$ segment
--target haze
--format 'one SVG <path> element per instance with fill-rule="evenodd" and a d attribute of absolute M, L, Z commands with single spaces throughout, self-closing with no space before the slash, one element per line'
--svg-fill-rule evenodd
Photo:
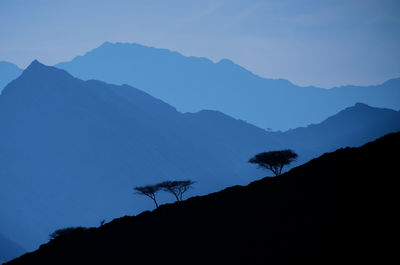
<path fill-rule="evenodd" d="M 278 1 L 258 1 L 254 0 L 238 1 L 218 1 L 214 0 L 196 1 L 131 1 L 79 0 L 61 1 L 39 0 L 35 1 L 19 0 L 0 0 L 0 60 L 11 61 L 24 69 L 34 58 L 51 65 L 71 59 L 77 55 L 81 55 L 106 41 L 136 43 L 179 51 L 185 55 L 206 57 L 216 61 L 227 58 L 261 76 L 271 78 L 284 78 L 303 86 L 312 85 L 326 88 L 348 84 L 361 85 L 372 85 L 400 76 L 400 20 L 398 15 L 400 10 L 400 1 L 376 0 L 318 1 L 314 0 Z"/>

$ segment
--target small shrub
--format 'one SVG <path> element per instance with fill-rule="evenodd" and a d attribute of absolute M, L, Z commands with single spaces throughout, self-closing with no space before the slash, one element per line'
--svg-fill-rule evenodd
<path fill-rule="evenodd" d="M 87 229 L 88 228 L 80 227 L 69 227 L 65 228 L 59 229 L 53 232 L 53 233 L 48 236 L 50 236 L 50 240 L 52 240 L 56 238 L 65 236 L 75 232 L 83 231 Z"/>

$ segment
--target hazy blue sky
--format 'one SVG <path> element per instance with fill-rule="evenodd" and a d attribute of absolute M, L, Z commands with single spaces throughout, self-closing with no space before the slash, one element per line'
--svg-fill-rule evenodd
<path fill-rule="evenodd" d="M 98 46 L 106 41 L 117 42 L 134 42 L 146 45 L 175 50 L 187 55 L 207 57 L 216 61 L 222 58 L 228 58 L 261 76 L 288 79 L 297 84 L 327 87 L 346 84 L 375 84 L 400 75 L 400 0 L 394 0 L 211 0 L 182 1 L 170 0 L 142 1 L 124 0 L 0 0 L 0 60 L 10 61 L 24 67 L 35 58 L 47 64 L 53 64 L 70 59 Z"/>

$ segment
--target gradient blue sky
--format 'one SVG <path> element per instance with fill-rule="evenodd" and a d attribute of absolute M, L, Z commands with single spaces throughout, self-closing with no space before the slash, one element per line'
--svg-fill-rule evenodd
<path fill-rule="evenodd" d="M 77 55 L 81 55 L 106 41 L 115 42 L 133 42 L 178 51 L 185 55 L 208 57 L 215 61 L 227 58 L 264 77 L 285 78 L 299 85 L 312 85 L 327 87 L 349 84 L 364 85 L 380 83 L 388 79 L 400 76 L 400 1 L 396 0 L 230 0 L 179 1 L 173 0 L 140 1 L 126 0 L 0 0 L 0 59 L 12 62 L 24 68 L 33 58 L 50 65 L 71 59 Z"/>

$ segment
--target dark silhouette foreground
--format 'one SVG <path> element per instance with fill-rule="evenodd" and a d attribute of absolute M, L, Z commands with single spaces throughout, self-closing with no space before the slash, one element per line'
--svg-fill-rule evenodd
<path fill-rule="evenodd" d="M 50 239 L 51 240 L 52 240 L 58 237 L 63 236 L 65 237 L 66 236 L 75 232 L 76 233 L 78 231 L 83 231 L 87 229 L 83 227 L 66 227 L 68 228 L 64 228 L 58 229 L 49 235 Z"/>
<path fill-rule="evenodd" d="M 400 133 L 389 135 L 358 148 L 345 148 L 324 155 L 275 178 L 265 178 L 244 187 L 236 186 L 205 196 L 192 198 L 179 203 L 163 205 L 151 212 L 144 212 L 134 217 L 122 217 L 100 227 L 57 237 L 47 244 L 41 246 L 39 250 L 25 255 L 7 264 L 196 264 L 363 264 L 368 262 L 374 264 L 385 264 L 398 253 L 393 244 L 394 232 L 397 227 L 398 191 L 397 177 L 398 173 L 397 157 L 393 156 L 391 151 L 400 150 Z"/>

